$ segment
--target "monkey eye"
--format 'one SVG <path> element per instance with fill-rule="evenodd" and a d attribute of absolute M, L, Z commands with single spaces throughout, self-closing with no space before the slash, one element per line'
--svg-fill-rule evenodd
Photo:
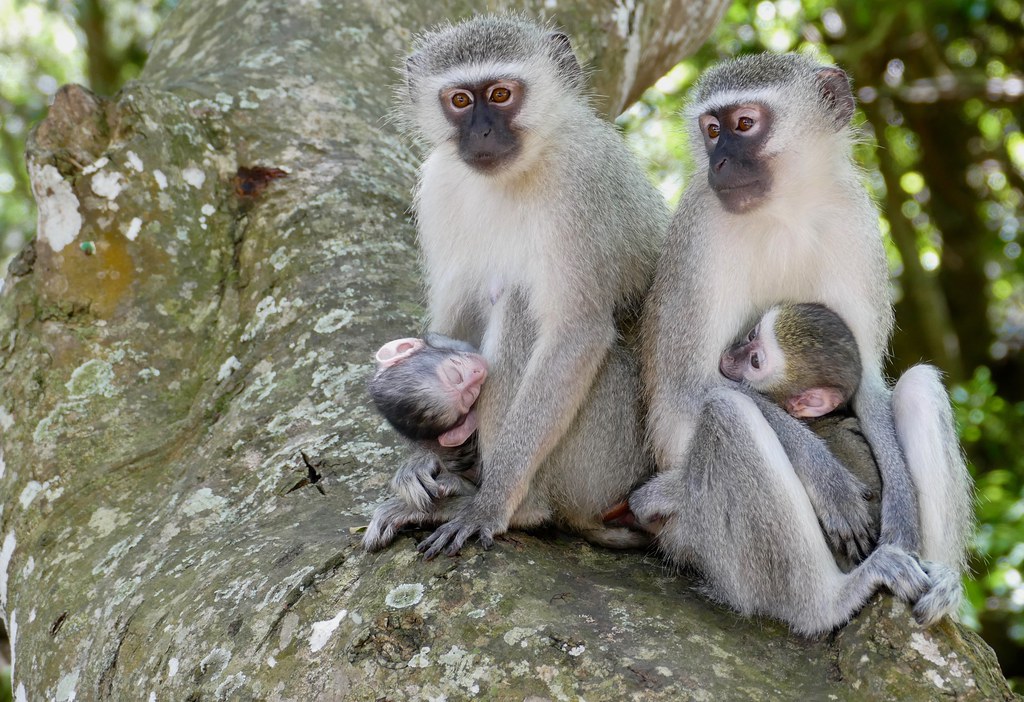
<path fill-rule="evenodd" d="M 738 131 L 743 132 L 749 131 L 754 125 L 754 121 L 751 117 L 743 116 L 738 120 L 737 127 Z"/>
<path fill-rule="evenodd" d="M 750 356 L 750 365 L 755 369 L 759 370 L 761 366 L 759 355 L 755 353 Z"/>
<path fill-rule="evenodd" d="M 507 102 L 511 98 L 512 94 L 510 89 L 506 87 L 496 87 L 491 92 L 489 98 L 491 102 L 499 104 Z"/>
<path fill-rule="evenodd" d="M 453 94 L 450 99 L 453 106 L 457 109 L 464 109 L 472 104 L 473 100 L 470 94 L 464 91 L 458 91 Z"/>
<path fill-rule="evenodd" d="M 754 327 L 747 335 L 747 342 L 753 342 L 757 335 L 758 327 Z"/>
<path fill-rule="evenodd" d="M 707 134 L 710 139 L 716 139 L 720 134 L 720 126 L 716 123 L 711 123 L 706 127 Z"/>

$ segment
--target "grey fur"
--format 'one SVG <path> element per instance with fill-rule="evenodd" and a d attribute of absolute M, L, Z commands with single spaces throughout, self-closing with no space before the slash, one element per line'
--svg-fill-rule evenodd
<path fill-rule="evenodd" d="M 421 238 L 465 241 L 470 235 L 480 242 L 480 259 L 493 266 L 486 275 L 519 277 L 506 283 L 522 286 L 526 320 L 505 313 L 511 295 L 493 296 L 477 278 L 476 261 L 432 258 L 425 246 L 431 329 L 481 347 L 491 373 L 479 403 L 482 483 L 470 502 L 421 545 L 427 556 L 456 552 L 469 537 L 477 534 L 485 545 L 505 530 L 524 504 L 530 506 L 541 485 L 573 487 L 568 501 L 604 510 L 616 501 L 604 501 L 635 476 L 637 457 L 601 455 L 585 431 L 629 437 L 635 426 L 603 425 L 596 429 L 576 422 L 581 407 L 604 392 L 602 375 L 609 368 L 608 355 L 621 331 L 616 322 L 637 306 L 650 285 L 660 240 L 668 219 L 664 201 L 645 176 L 614 127 L 597 115 L 579 87 L 578 63 L 567 59 L 568 42 L 551 30 L 514 15 L 478 17 L 428 33 L 419 40 L 409 68 L 412 89 L 441 72 L 480 62 L 515 63 L 518 79 L 528 86 L 527 96 L 516 119 L 535 126 L 522 131 L 524 161 L 497 177 L 476 175 L 452 154 L 447 134 L 426 133 L 424 125 L 444 123 L 431 116 L 438 105 L 407 101 L 404 108 L 420 142 L 432 145 L 421 179 L 416 209 Z M 498 230 L 517 237 L 517 217 L 523 218 L 518 229 L 543 251 L 527 270 L 491 256 L 506 249 L 498 242 L 487 242 Z M 549 460 L 556 450 L 572 453 L 570 464 L 581 469 L 601 464 L 616 479 L 608 486 L 589 474 L 574 485 L 551 476 L 565 463 Z M 475 213 L 494 213 L 513 200 L 516 204 L 492 231 L 462 230 L 459 221 L 477 221 Z M 622 383 L 608 389 L 614 405 L 629 407 L 635 422 L 635 384 Z M 467 179 L 472 181 L 475 195 L 467 199 Z M 546 270 L 542 284 L 535 277 Z"/>
<path fill-rule="evenodd" d="M 775 189 L 800 186 L 783 200 L 774 193 L 745 214 L 726 214 L 704 177 L 692 177 L 670 228 L 644 317 L 643 377 L 649 400 L 649 427 L 658 468 L 664 472 L 631 498 L 632 509 L 657 513 L 656 505 L 672 510 L 658 544 L 677 563 L 694 565 L 706 575 L 711 593 L 741 611 L 766 613 L 789 622 L 797 632 L 821 631 L 846 621 L 879 582 L 912 602 L 928 587 L 946 587 L 923 573 L 913 560 L 921 547 L 918 495 L 896 433 L 900 429 L 904 440 L 940 433 L 947 457 L 959 452 L 944 419 L 908 417 L 900 428 L 895 425 L 891 391 L 882 371 L 893 323 L 887 265 L 875 209 L 852 162 L 850 125 L 842 120 L 850 94 L 836 95 L 835 71 L 829 71 L 828 95 L 822 94 L 819 66 L 803 56 L 770 54 L 722 64 L 702 77 L 690 114 L 696 117 L 715 96 L 727 92 L 737 101 L 767 102 L 777 131 L 765 147 L 775 165 L 782 161 L 795 170 L 775 180 Z M 742 394 L 726 389 L 718 370 L 720 354 L 766 308 L 785 301 L 822 303 L 837 312 L 854 332 L 863 364 L 863 376 L 853 407 L 878 462 L 883 486 L 879 548 L 853 572 L 840 576 L 810 507 L 816 487 L 791 495 L 780 487 L 793 484 L 798 468 L 783 456 L 779 442 L 763 423 L 735 409 Z M 920 467 L 939 482 L 963 491 L 956 464 L 943 459 L 940 465 Z M 962 496 L 934 502 L 963 532 Z M 927 389 L 933 407 L 949 404 L 941 385 Z M 841 503 L 846 497 L 823 491 L 812 501 Z M 695 119 L 690 138 L 702 144 Z M 846 523 L 863 523 L 860 517 L 845 517 Z M 746 90 L 757 91 L 757 97 L 743 98 Z M 843 514 L 841 508 L 825 508 L 829 513 Z M 799 169 L 815 175 L 807 182 Z"/>
<path fill-rule="evenodd" d="M 757 409 L 749 397 L 725 387 L 709 391 L 698 429 L 698 437 L 684 467 L 661 473 L 630 496 L 630 508 L 639 521 L 665 521 L 656 541 L 659 547 L 670 561 L 695 567 L 705 578 L 704 593 L 746 615 L 766 615 L 787 621 L 795 632 L 806 635 L 821 634 L 847 622 L 879 587 L 883 585 L 905 600 L 914 601 L 928 588 L 928 577 L 913 557 L 897 547 L 881 546 L 849 574 L 840 572 L 818 527 L 817 517 L 806 495 L 794 487 L 795 475 L 786 476 L 781 451 L 766 460 L 763 435 L 750 428 Z"/>
<path fill-rule="evenodd" d="M 872 550 L 877 536 L 877 519 L 873 525 L 868 501 L 869 489 L 833 452 L 830 445 L 803 422 L 791 416 L 776 404 L 761 394 L 745 388 L 744 392 L 754 401 L 777 436 L 806 492 L 833 552 L 840 555 L 844 563 L 859 563 Z"/>
<path fill-rule="evenodd" d="M 515 63 L 536 55 L 548 55 L 566 89 L 579 93 L 585 88 L 586 77 L 576 58 L 566 35 L 549 26 L 539 25 L 521 14 L 510 14 L 483 16 L 455 24 L 440 25 L 416 38 L 413 52 L 406 61 L 409 85 L 414 85 L 418 77 L 436 75 L 464 65 L 489 61 Z"/>
<path fill-rule="evenodd" d="M 591 542 L 616 548 L 641 547 L 651 542 L 646 534 L 624 528 L 604 526 L 600 516 L 652 473 L 653 463 L 644 448 L 640 420 L 638 366 L 635 358 L 622 343 L 615 344 L 607 356 L 588 396 L 562 442 L 555 448 L 534 477 L 527 495 L 509 520 L 510 527 L 528 528 L 550 523 L 579 534 Z M 535 325 L 530 322 L 522 293 L 514 291 L 507 295 L 506 323 L 516 330 L 498 363 L 494 364 L 477 405 L 481 426 L 481 442 L 490 441 L 490 432 L 502 430 L 497 416 L 514 398 L 517 378 L 524 372 L 536 334 Z M 457 484 L 466 491 L 454 491 L 449 499 L 428 483 L 422 486 L 433 497 L 425 502 L 406 502 L 406 491 L 379 506 L 364 537 L 364 547 L 372 552 L 388 545 L 402 527 L 440 525 L 472 507 L 472 500 L 463 496 L 477 492 L 470 482 L 463 481 Z M 430 477 L 440 486 L 450 479 L 443 468 Z"/>

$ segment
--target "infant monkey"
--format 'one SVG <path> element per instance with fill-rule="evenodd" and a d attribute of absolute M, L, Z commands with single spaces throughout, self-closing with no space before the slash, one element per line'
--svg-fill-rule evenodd
<path fill-rule="evenodd" d="M 386 343 L 376 352 L 377 369 L 368 384 L 368 392 L 381 415 L 400 435 L 436 454 L 442 491 L 446 494 L 466 494 L 462 480 L 476 482 L 479 456 L 476 443 L 477 416 L 473 408 L 487 375 L 487 363 L 471 344 L 430 332 L 423 338 L 403 338 Z"/>
<path fill-rule="evenodd" d="M 770 308 L 743 340 L 737 342 L 723 353 L 719 364 L 722 374 L 770 398 L 792 416 L 804 420 L 808 427 L 824 440 L 835 457 L 868 488 L 870 495 L 868 501 L 872 543 L 877 543 L 880 525 L 881 479 L 875 459 L 855 417 L 843 412 L 859 385 L 862 371 L 861 361 L 852 331 L 835 312 L 820 304 L 782 304 Z M 845 554 L 833 548 L 837 564 L 848 573 L 857 564 Z"/>

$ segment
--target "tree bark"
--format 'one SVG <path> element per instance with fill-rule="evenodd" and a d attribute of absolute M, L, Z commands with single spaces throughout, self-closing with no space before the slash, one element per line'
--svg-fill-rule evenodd
<path fill-rule="evenodd" d="M 914 627 L 904 607 L 880 597 L 854 623 L 829 639 L 806 642 L 773 622 L 749 621 L 712 606 L 653 557 L 597 549 L 566 536 L 513 534 L 490 553 L 468 546 L 461 558 L 422 563 L 407 536 L 379 555 L 360 552 L 358 531 L 382 496 L 398 459 L 392 436 L 366 404 L 364 382 L 376 344 L 419 328 L 421 295 L 409 206 L 417 159 L 389 122 L 395 66 L 419 28 L 469 14 L 469 2 L 399 3 L 217 3 L 184 1 L 161 31 L 142 79 L 108 101 L 75 86 L 63 88 L 30 144 L 28 159 L 41 216 L 37 239 L 13 262 L 0 299 L 0 497 L 0 612 L 12 637 L 16 699 L 297 700 L 324 699 L 606 699 L 813 698 L 932 699 L 941 692 L 969 699 L 1010 698 L 990 651 L 975 635 L 949 622 L 927 632 Z M 703 40 L 724 8 L 722 0 L 600 3 L 557 2 L 558 18 L 593 65 L 601 107 L 611 115 Z M 535 14 L 554 2 L 526 2 Z"/>

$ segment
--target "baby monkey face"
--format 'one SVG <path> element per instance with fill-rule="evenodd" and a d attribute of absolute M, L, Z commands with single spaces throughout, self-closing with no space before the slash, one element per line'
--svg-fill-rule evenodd
<path fill-rule="evenodd" d="M 480 394 L 483 383 L 487 375 L 486 361 L 478 354 L 472 353 L 452 352 L 441 360 L 436 369 L 438 400 L 437 405 L 450 407 L 457 416 L 466 415 L 472 408 Z"/>

